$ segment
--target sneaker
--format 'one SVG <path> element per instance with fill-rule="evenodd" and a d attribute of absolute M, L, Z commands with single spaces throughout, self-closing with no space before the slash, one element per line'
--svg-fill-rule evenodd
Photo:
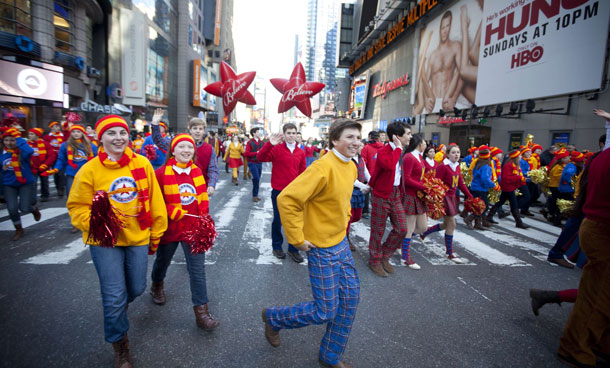
<path fill-rule="evenodd" d="M 563 258 L 556 258 L 558 259 L 552 258 L 547 258 L 547 261 L 555 264 L 565 268 L 572 269 L 574 268 L 574 265 Z"/>
<path fill-rule="evenodd" d="M 414 261 L 413 261 L 411 257 L 408 257 L 404 262 L 405 265 L 411 269 L 415 270 L 419 270 L 422 268 Z"/>
<path fill-rule="evenodd" d="M 464 264 L 466 261 L 462 258 L 455 254 L 450 254 L 452 255 L 448 255 L 448 259 L 458 264 Z"/>
<path fill-rule="evenodd" d="M 284 251 L 282 250 L 273 250 L 273 254 L 276 258 L 281 259 L 285 259 L 286 257 L 286 255 Z"/>

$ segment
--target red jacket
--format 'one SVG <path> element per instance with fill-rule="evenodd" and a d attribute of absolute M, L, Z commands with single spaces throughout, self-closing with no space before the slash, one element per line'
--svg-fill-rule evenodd
<path fill-rule="evenodd" d="M 296 145 L 292 154 L 285 142 L 280 143 L 274 146 L 270 142 L 266 142 L 263 146 L 257 153 L 257 160 L 260 162 L 272 162 L 271 185 L 273 189 L 281 191 L 306 169 L 306 165 L 305 152 Z"/>
<path fill-rule="evenodd" d="M 28 144 L 33 148 L 34 152 L 31 156 L 30 161 L 31 170 L 34 175 L 36 175 L 40 172 L 50 169 L 52 170 L 57 157 L 57 154 L 53 148 L 48 142 L 43 140 L 45 145 L 46 153 L 45 157 L 43 158 L 38 154 L 38 150 L 37 141 L 32 142 L 28 140 Z M 40 165 L 45 165 L 48 167 L 43 170 L 40 170 Z"/>
<path fill-rule="evenodd" d="M 526 184 L 526 180 L 523 176 L 519 165 L 515 165 L 512 161 L 508 160 L 502 168 L 502 175 L 500 181 L 501 190 L 504 192 L 511 192 Z"/>
<path fill-rule="evenodd" d="M 305 153 L 306 157 L 313 157 L 314 153 L 314 151 L 317 149 L 312 145 L 313 146 L 309 146 L 305 145 Z"/>
<path fill-rule="evenodd" d="M 399 162 L 401 154 L 401 149 L 398 148 L 394 149 L 393 150 L 390 144 L 382 146 L 377 152 L 377 155 L 375 169 L 372 175 L 369 184 L 373 189 L 373 194 L 376 196 L 387 200 L 391 195 L 393 190 L 395 176 L 396 164 Z"/>
<path fill-rule="evenodd" d="M 377 156 L 376 157 L 378 150 L 384 146 L 384 144 L 379 142 L 370 143 L 365 145 L 361 152 L 362 159 L 363 158 L 369 172 L 370 173 L 374 172 Z"/>
<path fill-rule="evenodd" d="M 455 196 L 457 186 L 464 193 L 466 197 L 471 198 L 473 197 L 464 183 L 459 164 L 454 172 L 449 165 L 445 164 L 441 164 L 436 170 L 436 177 L 442 180 L 449 188 L 449 190 L 446 194 L 446 196 Z"/>
<path fill-rule="evenodd" d="M 425 165 L 420 161 L 424 159 L 420 156 L 421 160 L 419 160 L 411 153 L 406 153 L 403 158 L 402 163 L 402 180 L 404 193 L 413 196 L 417 195 L 417 191 L 425 190 L 425 187 L 422 183 L 425 170 Z"/>
<path fill-rule="evenodd" d="M 58 136 L 62 139 L 61 143 L 58 141 L 57 136 L 52 135 L 52 133 L 49 133 L 42 138 L 51 145 L 56 154 L 58 154 L 61 144 L 67 141 L 67 138 L 65 138 L 63 133 L 57 133 Z"/>
<path fill-rule="evenodd" d="M 610 225 L 610 197 L 608 194 L 608 187 L 610 187 L 610 149 L 606 149 L 592 160 L 589 165 L 589 173 L 587 187 L 586 189 L 587 193 L 586 200 L 582 210 L 587 219 L 600 223 Z"/>

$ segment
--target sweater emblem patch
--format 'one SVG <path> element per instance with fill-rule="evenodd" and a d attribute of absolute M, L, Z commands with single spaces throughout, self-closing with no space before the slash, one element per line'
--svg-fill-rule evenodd
<path fill-rule="evenodd" d="M 182 207 L 183 206 L 188 205 L 194 202 L 196 198 L 196 193 L 195 189 L 193 185 L 186 183 L 184 183 L 179 185 L 179 190 L 181 202 Z"/>
<path fill-rule="evenodd" d="M 76 162 L 86 161 L 87 157 L 87 154 L 82 150 L 78 149 L 76 154 L 74 156 L 73 161 Z"/>
<path fill-rule="evenodd" d="M 9 156 L 9 158 L 3 161 L 2 165 L 2 169 L 5 170 L 13 171 L 14 170 L 11 164 L 11 159 Z"/>
<path fill-rule="evenodd" d="M 126 176 L 115 179 L 111 184 L 108 193 L 113 201 L 120 203 L 128 203 L 134 200 L 137 196 L 137 188 L 135 180 L 131 177 L 124 177 Z"/>

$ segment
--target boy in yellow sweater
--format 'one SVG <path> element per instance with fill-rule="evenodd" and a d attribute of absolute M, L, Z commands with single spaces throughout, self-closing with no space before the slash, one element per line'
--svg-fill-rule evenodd
<path fill-rule="evenodd" d="M 360 283 L 346 236 L 346 230 L 351 213 L 350 200 L 354 183 L 357 178 L 357 167 L 350 161 L 357 153 L 360 142 L 360 124 L 350 119 L 337 119 L 329 129 L 329 142 L 331 151 L 311 165 L 282 191 L 278 198 L 279 211 L 287 241 L 298 249 L 307 253 L 310 278 L 314 301 L 297 304 L 293 306 L 274 307 L 263 309 L 262 317 L 265 324 L 265 336 L 270 344 L 275 347 L 280 345 L 279 330 L 297 328 L 315 324 L 328 324 L 320 349 L 319 362 L 323 367 L 349 367 L 342 360 L 359 301 Z"/>

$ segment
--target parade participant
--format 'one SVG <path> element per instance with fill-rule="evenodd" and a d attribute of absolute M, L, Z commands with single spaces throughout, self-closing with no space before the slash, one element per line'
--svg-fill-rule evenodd
<path fill-rule="evenodd" d="M 464 183 L 459 163 L 460 153 L 459 145 L 452 145 L 448 147 L 447 157 L 443 163 L 436 170 L 436 177 L 442 180 L 449 188 L 444 198 L 443 204 L 445 211 L 445 215 L 443 219 L 443 223 L 429 227 L 421 236 L 422 240 L 431 233 L 443 230 L 445 230 L 444 241 L 448 258 L 456 263 L 464 263 L 462 259 L 453 253 L 453 236 L 456 226 L 455 216 L 459 213 L 458 208 L 458 199 L 455 194 L 458 186 L 467 198 L 472 199 L 473 197 Z"/>
<path fill-rule="evenodd" d="M 34 151 L 28 144 L 26 140 L 22 138 L 19 130 L 10 126 L 4 130 L 2 134 L 2 153 L 0 157 L 2 164 L 2 182 L 3 190 L 9 216 L 15 228 L 15 232 L 12 239 L 16 241 L 23 237 L 24 231 L 21 222 L 21 215 L 32 213 L 35 221 L 40 221 L 41 214 L 36 206 L 33 205 L 32 196 L 32 192 L 36 190 L 36 179 L 33 174 L 30 165 L 30 158 Z"/>
<path fill-rule="evenodd" d="M 440 165 L 445 157 L 445 156 L 447 149 L 447 148 L 444 144 L 440 144 L 436 153 L 434 157 L 434 160 Z"/>
<path fill-rule="evenodd" d="M 350 199 L 351 209 L 351 214 L 347 228 L 347 238 L 351 251 L 356 250 L 349 236 L 350 228 L 351 224 L 359 221 L 362 217 L 362 212 L 365 201 L 365 195 L 368 194 L 371 188 L 367 184 L 370 180 L 370 174 L 367 169 L 363 159 L 360 154 L 362 150 L 363 145 L 361 142 L 358 149 L 358 154 L 350 159 L 356 166 L 358 175 L 357 179 L 354 183 L 351 200 Z"/>
<path fill-rule="evenodd" d="M 307 253 L 309 274 L 314 301 L 301 303 L 291 306 L 265 308 L 262 312 L 262 318 L 265 324 L 265 337 L 274 348 L 280 345 L 279 330 L 304 327 L 313 324 L 327 324 L 326 331 L 320 346 L 319 363 L 325 367 L 348 367 L 343 358 L 360 297 L 360 282 L 348 244 L 345 233 L 350 211 L 350 195 L 353 184 L 357 177 L 357 171 L 353 164 L 348 161 L 357 154 L 360 137 L 360 124 L 350 119 L 337 119 L 329 128 L 329 137 L 331 152 L 315 162 L 301 175 L 284 189 L 278 199 L 278 203 L 287 239 Z"/>
<path fill-rule="evenodd" d="M 296 139 L 297 145 L 297 146 L 303 150 L 305 150 L 305 147 L 303 143 L 302 133 L 298 131 Z"/>
<path fill-rule="evenodd" d="M 122 117 L 115 115 L 108 115 L 99 120 L 96 125 L 96 131 L 101 144 L 98 157 L 86 163 L 76 175 L 67 203 L 72 224 L 83 232 L 83 241 L 89 245 L 91 256 L 99 278 L 104 316 L 104 328 L 105 340 L 113 345 L 115 367 L 131 367 L 130 347 L 127 334 L 129 327 L 127 316 L 127 306 L 145 291 L 148 259 L 147 253 L 156 251 L 159 241 L 167 227 L 167 215 L 164 199 L 151 164 L 146 158 L 136 154 L 128 147 L 129 139 L 129 126 Z M 112 206 L 116 208 L 123 223 L 113 247 L 101 247 L 89 239 L 90 225 L 92 218 L 92 202 L 98 191 L 106 192 Z"/>
<path fill-rule="evenodd" d="M 377 276 L 387 277 L 389 273 L 395 273 L 394 268 L 390 265 L 389 260 L 399 246 L 407 232 L 407 221 L 401 198 L 402 191 L 401 182 L 402 171 L 400 166 L 400 162 L 403 146 L 408 146 L 411 139 L 411 128 L 404 123 L 395 122 L 388 125 L 387 132 L 391 142 L 378 150 L 375 170 L 371 177 L 369 184 L 372 188 L 371 200 L 372 204 L 369 247 L 369 259 L 368 266 Z M 392 229 L 386 240 L 382 243 L 388 216 L 391 220 Z"/>
<path fill-rule="evenodd" d="M 191 295 L 197 326 L 205 330 L 215 329 L 220 323 L 213 318 L 209 312 L 205 270 L 205 252 L 199 253 L 192 253 L 191 244 L 186 242 L 185 231 L 197 225 L 197 216 L 201 216 L 209 213 L 209 204 L 205 180 L 199 167 L 193 163 L 196 143 L 192 136 L 185 134 L 179 134 L 172 140 L 166 164 L 155 172 L 166 204 L 168 220 L 168 227 L 161 239 L 154 263 L 151 275 L 152 282 L 151 293 L 153 302 L 158 305 L 164 305 L 166 301 L 164 290 L 164 280 L 168 268 L 178 246 L 181 245 L 185 256 L 190 282 Z"/>
<path fill-rule="evenodd" d="M 212 131 L 208 131 L 208 136 L 204 139 L 205 143 L 209 144 L 213 147 L 216 157 L 218 157 L 221 153 L 221 148 L 222 144 L 218 138 L 217 137 L 216 132 Z"/>
<path fill-rule="evenodd" d="M 252 177 L 252 174 L 249 169 L 248 162 L 248 158 L 244 155 L 245 151 L 242 153 L 243 171 L 243 180 L 247 180 Z M 244 148 L 247 142 L 247 137 L 241 137 L 240 139 L 240 143 Z"/>
<path fill-rule="evenodd" d="M 471 164 L 473 159 L 477 157 L 478 153 L 478 147 L 474 146 L 468 149 L 469 155 L 468 155 L 462 160 L 467 164 L 468 168 Z"/>
<path fill-rule="evenodd" d="M 237 135 L 233 135 L 232 141 L 227 148 L 224 158 L 225 162 L 228 162 L 229 167 L 232 169 L 232 183 L 237 186 L 238 184 L 239 169 L 242 165 L 242 155 L 244 151 L 242 144 L 241 144 Z"/>
<path fill-rule="evenodd" d="M 226 157 L 226 153 L 228 150 L 229 145 L 232 143 L 232 136 L 230 135 L 228 135 L 223 143 L 223 154 L 222 156 L 225 163 L 225 172 L 228 173 L 229 173 L 229 161 L 223 158 Z"/>
<path fill-rule="evenodd" d="M 85 127 L 86 135 L 89 139 L 91 143 L 97 147 L 99 146 L 99 142 L 97 140 L 97 136 L 96 138 L 94 126 L 90 124 L 86 124 Z"/>
<path fill-rule="evenodd" d="M 252 182 L 253 186 L 252 193 L 253 202 L 260 202 L 260 197 L 258 195 L 260 184 L 260 180 L 262 173 L 262 162 L 257 161 L 257 154 L 259 150 L 263 147 L 264 143 L 261 139 L 261 128 L 253 128 L 249 131 L 252 137 L 247 143 L 246 148 L 244 155 L 248 160 L 248 166 L 252 175 Z"/>
<path fill-rule="evenodd" d="M 281 231 L 282 225 L 278 208 L 277 199 L 283 189 L 287 186 L 306 169 L 305 152 L 296 146 L 297 127 L 293 124 L 289 123 L 282 127 L 283 134 L 272 134 L 269 139 L 258 152 L 257 157 L 257 161 L 262 162 L 272 162 L 271 185 L 272 189 L 271 196 L 274 214 L 272 224 L 272 239 L 273 255 L 279 259 L 283 259 L 287 257 L 282 248 L 283 240 Z M 300 263 L 304 260 L 298 251 L 289 240 L 288 243 L 288 254 L 294 262 Z"/>
<path fill-rule="evenodd" d="M 504 203 L 508 200 L 510 205 L 511 213 L 515 220 L 517 228 L 525 229 L 529 228 L 529 225 L 524 224 L 520 216 L 515 190 L 524 185 L 525 183 L 525 179 L 522 174 L 519 164 L 520 158 L 521 158 L 519 150 L 512 150 L 509 154 L 509 159 L 505 164 L 502 171 L 502 176 L 500 180 L 500 185 L 502 192 L 498 201 L 491 209 L 487 216 L 488 222 Z"/>
<path fill-rule="evenodd" d="M 50 144 L 53 148 L 56 157 L 58 156 L 60 148 L 65 139 L 64 135 L 61 131 L 61 125 L 57 121 L 53 121 L 48 124 L 50 131 L 43 139 Z M 57 192 L 59 198 L 63 198 L 65 194 L 66 179 L 64 173 L 60 171 L 54 175 L 54 181 Z"/>
<path fill-rule="evenodd" d="M 548 166 L 555 157 L 555 153 L 560 150 L 557 146 L 553 145 L 548 148 L 548 149 L 541 153 L 540 154 L 540 166 Z"/>
<path fill-rule="evenodd" d="M 170 138 L 167 134 L 168 126 L 165 122 L 159 120 L 159 124 L 153 124 L 151 128 L 152 134 L 145 138 L 140 150 L 141 154 L 148 158 L 155 170 L 162 166 L 164 164 L 167 153 L 167 147 L 169 146 Z M 155 120 L 159 113 L 163 114 L 163 109 L 156 109 L 153 116 L 153 120 Z M 148 151 L 146 147 L 152 146 L 155 151 Z M 155 134 L 155 130 L 158 130 L 160 138 Z M 160 145 L 162 145 L 166 148 L 161 148 Z"/>
<path fill-rule="evenodd" d="M 411 140 L 406 148 L 402 160 L 402 186 L 403 190 L 402 203 L 406 216 L 407 226 L 407 232 L 403 241 L 401 254 L 403 263 L 411 269 L 418 270 L 422 268 L 414 261 L 410 255 L 411 238 L 413 234 L 420 234 L 424 232 L 428 229 L 427 222 L 427 206 L 424 202 L 418 195 L 419 190 L 423 192 L 425 188 L 422 182 L 425 171 L 422 154 L 426 147 L 426 143 L 423 139 L 421 135 L 417 134 L 412 136 Z"/>
<path fill-rule="evenodd" d="M 361 152 L 361 155 L 366 165 L 368 172 L 372 174 L 374 172 L 377 155 L 377 151 L 384 145 L 380 140 L 380 132 L 376 131 L 371 131 L 368 135 L 369 141 L 365 145 Z M 363 209 L 363 218 L 369 218 L 369 210 L 370 190 L 365 196 L 365 201 Z"/>
<path fill-rule="evenodd" d="M 304 147 L 304 149 L 306 157 L 306 167 L 309 167 L 313 162 L 315 159 L 314 155 L 315 149 L 314 145 L 313 144 L 313 138 L 311 137 L 309 138 L 308 138 Z"/>
<path fill-rule="evenodd" d="M 528 146 L 524 146 L 520 148 L 521 159 L 520 157 L 519 165 L 524 178 L 526 178 L 526 182 L 522 186 L 518 188 L 521 195 L 518 198 L 518 205 L 520 210 L 520 214 L 525 216 L 534 217 L 533 213 L 529 212 L 529 208 L 531 201 L 531 197 L 529 187 L 531 180 L 528 175 L 528 173 L 531 169 L 531 166 L 528 160 L 529 157 L 531 157 L 531 150 Z"/>
<path fill-rule="evenodd" d="M 378 131 L 379 135 L 379 142 L 385 145 L 387 142 L 388 144 L 388 135 L 386 131 L 380 130 Z"/>
<path fill-rule="evenodd" d="M 52 146 L 46 141 L 41 138 L 44 132 L 42 128 L 33 128 L 28 130 L 28 144 L 34 151 L 31 157 L 30 161 L 32 172 L 35 177 L 35 183 L 40 177 L 41 189 L 41 202 L 47 202 L 50 197 L 48 176 L 39 175 L 52 167 L 56 159 L 56 155 Z M 36 184 L 34 184 L 34 189 L 32 192 L 34 205 L 37 201 L 37 192 Z"/>
<path fill-rule="evenodd" d="M 579 366 L 595 366 L 597 358 L 610 357 L 610 287 L 610 249 L 608 245 L 610 241 L 610 234 L 607 229 L 610 224 L 610 200 L 607 192 L 610 185 L 610 142 L 606 141 L 604 149 L 599 155 L 592 160 L 588 166 L 588 176 L 585 184 L 581 189 L 586 197 L 582 209 L 585 218 L 580 226 L 579 235 L 580 247 L 587 257 L 587 265 L 583 268 L 579 285 L 578 296 L 560 340 L 560 345 L 558 353 L 560 360 L 568 364 Z M 610 129 L 610 114 L 602 110 L 594 110 L 595 114 L 606 119 L 606 130 Z"/>
<path fill-rule="evenodd" d="M 571 199 L 571 195 L 561 194 L 558 188 L 560 183 L 561 178 L 564 167 L 570 162 L 570 155 L 567 151 L 562 149 L 562 150 L 556 152 L 555 157 L 551 162 L 548 172 L 549 180 L 548 187 L 551 192 L 551 195 L 548 200 L 547 204 L 549 212 L 549 216 L 552 223 L 557 226 L 561 226 L 561 215 L 557 203 L 557 199 Z"/>
<path fill-rule="evenodd" d="M 581 153 L 577 151 L 572 151 L 570 155 L 570 162 L 566 164 L 562 172 L 559 183 L 558 189 L 560 193 L 560 196 L 570 199 L 574 198 L 575 189 L 572 184 L 572 180 L 574 176 L 579 176 L 583 169 L 583 164 L 585 156 Z"/>
<path fill-rule="evenodd" d="M 478 158 L 473 160 L 474 166 L 472 173 L 472 179 L 470 189 L 473 196 L 482 199 L 484 202 L 486 207 L 481 216 L 477 216 L 474 214 L 469 214 L 464 221 L 468 228 L 472 230 L 476 228 L 478 230 L 484 230 L 484 227 L 490 227 L 492 223 L 487 220 L 487 212 L 489 208 L 488 191 L 495 187 L 500 190 L 498 183 L 497 185 L 493 180 L 493 174 L 491 164 L 491 156 L 490 151 L 487 146 L 480 146 Z M 472 224 L 473 220 L 475 221 L 475 225 Z"/>
<path fill-rule="evenodd" d="M 423 153 L 424 160 L 423 162 L 425 169 L 425 173 L 432 172 L 436 172 L 437 166 L 438 168 L 441 164 L 437 163 L 434 158 L 436 153 L 435 150 L 434 146 L 430 145 L 431 146 L 427 146 Z"/>
<path fill-rule="evenodd" d="M 141 134 L 139 132 L 136 136 L 136 138 L 133 142 L 133 148 L 136 153 L 140 154 L 142 145 L 143 145 L 144 141 Z"/>
<path fill-rule="evenodd" d="M 69 195 L 76 174 L 86 162 L 90 161 L 97 153 L 97 147 L 90 142 L 86 135 L 84 127 L 75 124 L 70 127 L 71 134 L 67 141 L 63 143 L 59 151 L 58 157 L 52 170 L 47 171 L 47 175 L 54 174 L 60 171 L 65 172 L 66 180 L 66 185 L 67 195 Z"/>

